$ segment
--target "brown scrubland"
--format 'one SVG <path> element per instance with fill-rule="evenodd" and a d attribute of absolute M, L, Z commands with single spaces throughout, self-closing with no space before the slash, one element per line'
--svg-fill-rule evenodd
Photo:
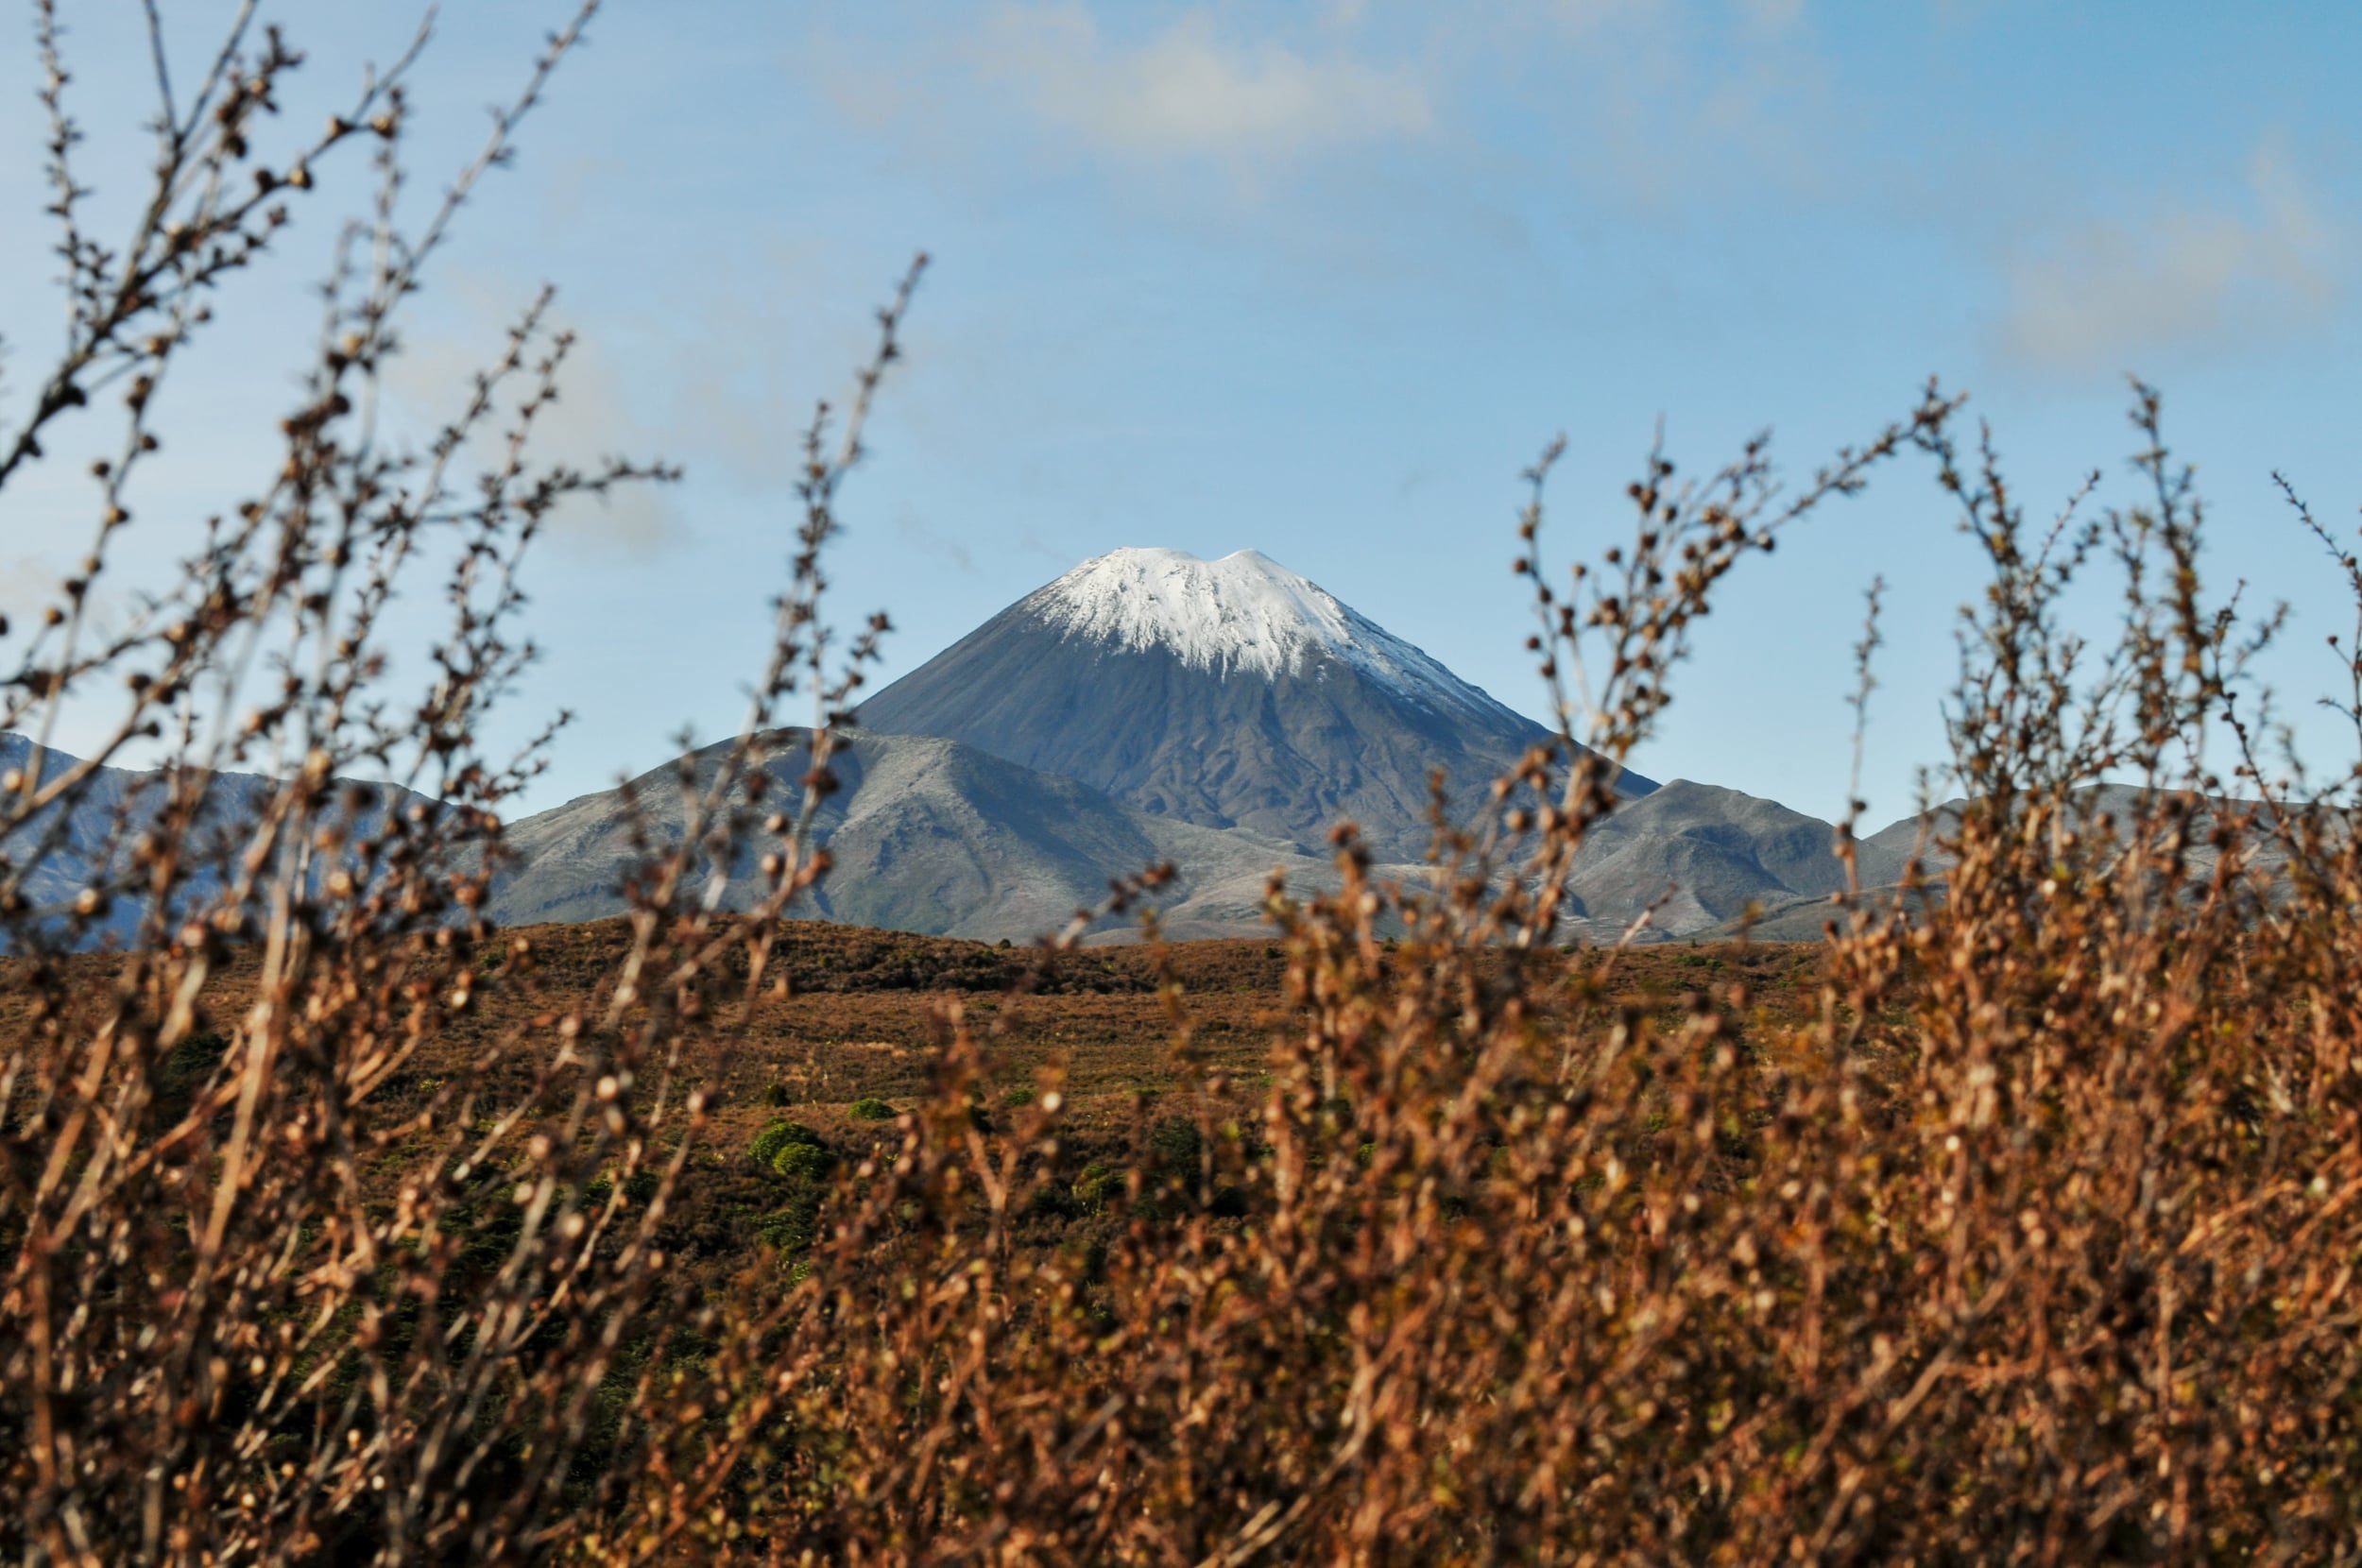
<path fill-rule="evenodd" d="M 878 354 L 811 430 L 771 654 L 724 765 L 684 777 L 686 835 L 646 840 L 624 920 L 502 931 L 480 920 L 506 809 L 537 765 L 485 755 L 480 722 L 530 652 L 519 586 L 532 543 L 565 502 L 665 469 L 538 468 L 531 439 L 566 352 L 537 305 L 426 450 L 389 452 L 360 422 L 424 264 L 596 8 L 586 7 L 423 229 L 371 204 L 328 290 L 317 363 L 282 426 L 285 449 L 147 607 L 100 631 L 83 602 L 126 524 L 154 385 L 207 326 L 206 302 L 357 162 L 398 169 L 405 60 L 311 143 L 266 117 L 293 46 L 240 33 L 213 73 L 163 89 L 156 201 L 103 244 L 84 232 L 63 66 L 53 71 L 51 163 L 73 330 L 53 371 L 17 374 L 0 485 L 111 418 L 90 500 L 94 565 L 1 645 L 0 729 L 43 737 L 67 704 L 111 739 L 73 764 L 28 748 L 1 793 L 0 1547 L 23 1563 L 2346 1561 L 2357 1554 L 2362 1229 L 2362 871 L 2352 766 L 2299 773 L 2245 667 L 2273 628 L 2206 586 L 2202 506 L 2135 387 L 2135 493 L 2030 522 L 1957 401 L 1930 388 L 1896 424 L 1784 488 L 1761 442 L 1693 480 L 1652 453 L 1629 491 L 1630 531 L 1593 560 L 1552 560 L 1540 463 L 1515 548 L 1561 731 L 1486 800 L 1448 802 L 1427 878 L 1381 885 L 1341 824 L 1337 893 L 1270 895 L 1268 941 L 1115 948 L 992 947 L 796 921 L 828 857 L 807 829 L 829 759 L 781 783 L 763 748 L 788 707 L 838 726 L 886 624 L 831 637 L 823 562 L 917 271 L 882 312 Z M 1930 471 L 1990 571 L 1964 622 L 1947 768 L 1966 804 L 1903 894 L 1840 895 L 1818 944 L 1636 947 L 1564 942 L 1566 867 L 1667 702 L 1694 622 L 1818 507 Z M 75 887 L 48 880 L 103 763 L 154 767 Z M 424 574 L 451 613 L 414 689 L 387 676 L 384 606 Z M 767 879 L 757 908 L 717 912 L 703 890 L 744 857 Z M 2069 588 L 2113 583 L 2114 627 L 2070 625 Z M 1113 907 L 1152 903 L 1163 868 L 1110 867 Z M 2362 741 L 2362 665 L 2341 642 L 2343 707 Z M 223 815 L 222 777 L 243 767 L 267 778 Z M 2299 508 L 2350 581 L 2354 556 Z"/>

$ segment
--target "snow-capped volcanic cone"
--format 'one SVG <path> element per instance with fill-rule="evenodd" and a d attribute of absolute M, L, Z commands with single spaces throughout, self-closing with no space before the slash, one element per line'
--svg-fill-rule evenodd
<path fill-rule="evenodd" d="M 1357 822 L 1383 859 L 1413 859 L 1428 846 L 1429 775 L 1440 766 L 1455 801 L 1468 806 L 1548 733 L 1296 573 L 1250 549 L 1212 561 L 1167 549 L 1121 549 L 1086 562 L 1011 606 L 862 706 L 859 721 L 872 731 L 948 737 L 1037 771 L 1076 778 L 1140 809 L 1216 827 L 1241 827 L 1317 850 L 1335 821 Z M 1655 786 L 1626 773 L 1617 789 L 1634 796 Z"/>

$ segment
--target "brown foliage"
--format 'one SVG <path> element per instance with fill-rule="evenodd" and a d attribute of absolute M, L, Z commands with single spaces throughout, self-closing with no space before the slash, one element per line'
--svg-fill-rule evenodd
<path fill-rule="evenodd" d="M 719 775 L 682 775 L 689 832 L 645 845 L 627 920 L 568 931 L 493 932 L 473 915 L 500 859 L 498 810 L 533 768 L 482 758 L 475 724 L 520 665 L 518 560 L 562 499 L 663 471 L 535 469 L 527 439 L 564 354 L 533 313 L 429 452 L 386 454 L 355 423 L 419 264 L 576 34 L 568 30 L 429 229 L 404 238 L 382 201 L 368 264 L 342 273 L 282 469 L 214 531 L 182 583 L 102 642 L 81 617 L 87 573 L 12 658 L 2 720 L 45 735 L 64 702 L 121 692 L 110 760 L 145 735 L 171 762 L 67 895 L 42 893 L 94 769 L 44 770 L 39 745 L 8 783 L 0 902 L 13 953 L 0 1080 L 0 1542 L 25 1562 L 609 1561 L 2329 1560 L 2352 1553 L 2362 1161 L 2353 1078 L 2362 944 L 2351 777 L 2308 794 L 2265 776 L 2239 618 L 2202 596 L 2199 509 L 2139 392 L 2140 503 L 2030 535 L 1989 451 L 1962 452 L 1942 397 L 1784 498 L 1761 445 L 1694 486 L 1651 457 L 1627 543 L 1562 577 L 1541 567 L 1543 463 L 1522 525 L 1543 661 L 1568 741 L 1619 763 L 1664 707 L 1687 630 L 1745 554 L 1908 448 L 1926 453 L 1992 566 L 1950 714 L 1965 814 L 1943 828 L 1942 898 L 1840 907 L 1804 980 L 1790 953 L 1571 951 L 1555 943 L 1571 854 L 1613 802 L 1602 765 L 1546 749 L 1439 843 L 1429 883 L 1378 887 L 1342 828 L 1339 893 L 1271 902 L 1272 943 L 1118 953 L 1001 950 L 783 921 L 828 862 L 807 831 L 828 760 L 784 787 L 764 769 L 782 701 L 806 698 L 824 735 L 851 701 L 883 620 L 839 651 L 826 633 L 821 561 L 910 281 L 842 420 L 814 420 L 772 657 Z M 380 78 L 322 142 L 265 161 L 255 114 L 295 55 L 233 42 L 184 111 L 165 96 L 158 199 L 120 248 L 81 234 L 60 66 L 51 154 L 76 325 L 68 351 L 0 452 L 0 486 L 103 388 L 126 390 L 122 455 L 101 467 L 96 559 L 121 524 L 153 386 L 223 281 L 365 129 L 395 179 L 401 69 Z M 435 541 L 452 541 L 452 626 L 414 703 L 385 694 L 378 612 Z M 2113 566 L 2125 584 L 2122 635 L 2097 656 L 2061 622 L 2064 584 Z M 744 852 L 770 879 L 757 909 L 719 913 L 705 888 Z M 264 631 L 290 650 L 248 717 L 246 649 Z M 415 804 L 334 782 L 367 767 L 419 787 Z M 222 821 L 226 768 L 265 773 Z M 112 918 L 115 950 L 69 954 Z"/>

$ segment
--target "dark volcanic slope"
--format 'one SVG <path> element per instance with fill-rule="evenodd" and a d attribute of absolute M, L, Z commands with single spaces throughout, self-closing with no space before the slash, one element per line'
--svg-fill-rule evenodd
<path fill-rule="evenodd" d="M 1026 767 L 1084 781 L 1139 810 L 1212 827 L 1239 827 L 1317 851 L 1335 821 L 1357 822 L 1382 858 L 1415 859 L 1428 845 L 1429 775 L 1442 768 L 1453 799 L 1469 804 L 1548 733 L 1302 578 L 1250 551 L 1210 563 L 1172 551 L 1122 550 L 1087 563 L 1012 606 L 863 706 L 860 722 L 871 731 L 951 738 Z M 1629 774 L 1618 788 L 1636 796 L 1655 786 Z"/>
<path fill-rule="evenodd" d="M 830 762 L 842 787 L 825 802 L 814 827 L 834 867 L 798 913 L 860 925 L 937 934 L 1028 941 L 1062 927 L 1075 910 L 1103 900 L 1110 878 L 1170 861 L 1180 868 L 1180 883 L 1156 899 L 1176 936 L 1236 935 L 1258 932 L 1264 878 L 1275 868 L 1307 886 L 1333 885 L 1335 874 L 1327 862 L 1245 832 L 1222 833 L 1140 812 L 1070 779 L 1041 775 L 949 740 L 856 733 Z M 632 825 L 620 790 L 586 796 L 510 826 L 504 837 L 517 862 L 495 882 L 491 916 L 506 925 L 602 918 L 626 911 L 622 883 L 634 860 Z M 669 764 L 626 786 L 644 812 L 651 842 L 667 847 L 679 842 L 682 818 L 676 772 Z M 769 799 L 794 799 L 795 781 L 809 770 L 808 732 L 783 732 L 768 771 L 782 786 Z M 763 890 L 753 864 L 731 866 L 722 907 L 748 908 Z M 717 745 L 697 753 L 700 776 L 708 779 L 724 748 Z"/>

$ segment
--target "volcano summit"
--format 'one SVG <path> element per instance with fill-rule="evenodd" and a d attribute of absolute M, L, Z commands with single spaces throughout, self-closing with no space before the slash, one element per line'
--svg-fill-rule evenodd
<path fill-rule="evenodd" d="M 1331 823 L 1355 821 L 1381 859 L 1415 861 L 1429 845 L 1429 776 L 1440 768 L 1451 799 L 1464 807 L 1550 734 L 1287 568 L 1250 549 L 1212 561 L 1167 549 L 1121 549 L 1087 561 L 1019 601 L 862 706 L 859 722 L 873 732 L 948 737 L 1022 766 L 1080 780 L 1138 809 L 1217 828 L 1240 827 L 1319 852 Z M 1618 793 L 1636 797 L 1656 786 L 1628 772 L 1617 780 Z"/>

